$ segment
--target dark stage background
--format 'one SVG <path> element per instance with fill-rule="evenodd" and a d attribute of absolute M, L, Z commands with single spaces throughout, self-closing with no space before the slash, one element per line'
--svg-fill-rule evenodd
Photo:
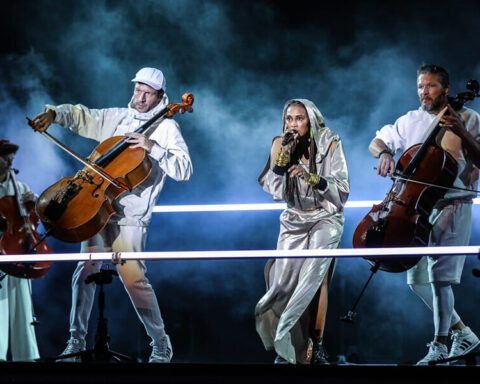
<path fill-rule="evenodd" d="M 376 163 L 366 149 L 376 130 L 419 105 L 416 93 L 416 68 L 425 61 L 445 66 L 450 72 L 452 94 L 463 91 L 467 80 L 480 77 L 479 3 L 466 1 L 360 1 L 322 2 L 293 1 L 145 1 L 20 0 L 3 3 L 0 16 L 1 56 L 0 119 L 1 135 L 21 145 L 14 166 L 22 171 L 17 177 L 39 193 L 64 175 L 73 175 L 80 164 L 28 127 L 24 116 L 35 117 L 46 104 L 80 103 L 97 108 L 126 106 L 133 90 L 130 80 L 141 66 L 155 66 L 164 70 L 170 102 L 177 102 L 187 90 L 195 95 L 194 114 L 177 117 L 190 150 L 195 170 L 191 181 L 179 183 L 169 180 L 157 204 L 259 203 L 272 201 L 260 188 L 255 180 L 266 163 L 272 137 L 280 133 L 284 101 L 297 97 L 312 99 L 323 113 L 329 126 L 343 137 L 351 179 L 351 200 L 383 199 L 392 182 L 378 177 L 373 169 Z M 255 331 L 253 313 L 255 304 L 264 293 L 263 260 L 230 261 L 150 261 L 148 277 L 155 288 L 168 331 L 174 343 L 174 362 L 259 363 L 273 361 L 273 354 L 265 351 Z M 378 273 L 361 303 L 356 324 L 348 326 L 338 321 L 354 300 L 369 273 L 369 265 L 361 259 L 341 259 L 338 263 L 331 290 L 325 345 L 333 360 L 342 353 L 351 362 L 414 362 L 424 354 L 433 329 L 431 314 L 405 284 L 405 275 Z M 147 251 L 275 249 L 279 211 L 253 212 L 155 214 L 151 223 Z M 56 263 L 44 280 L 33 282 L 35 307 L 41 325 L 36 329 L 42 357 L 61 353 L 68 336 L 68 321 L 73 263 Z M 150 354 L 147 338 L 119 281 L 106 288 L 111 348 L 143 359 Z M 467 259 L 462 286 L 456 287 L 456 307 L 465 322 L 479 333 L 478 303 L 480 298 L 480 280 L 473 277 L 470 271 L 480 263 L 475 257 Z M 48 131 L 86 157 L 96 144 L 55 126 Z M 347 209 L 343 247 L 350 248 L 353 231 L 368 209 Z M 480 244 L 479 208 L 475 208 L 471 244 Z M 77 252 L 79 246 L 51 241 L 55 252 Z M 97 312 L 92 314 L 88 344 L 93 342 Z M 468 106 L 480 111 L 478 101 Z"/>

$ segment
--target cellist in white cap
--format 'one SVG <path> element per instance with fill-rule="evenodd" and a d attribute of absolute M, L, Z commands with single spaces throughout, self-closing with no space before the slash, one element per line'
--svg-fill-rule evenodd
<path fill-rule="evenodd" d="M 64 104 L 57 106 L 47 105 L 45 112 L 34 118 L 32 126 L 36 131 L 45 131 L 52 122 L 58 124 L 82 136 L 99 141 L 115 136 L 124 135 L 128 137 L 132 148 L 140 147 L 145 149 L 152 163 L 151 173 L 143 183 L 129 193 L 125 193 L 114 202 L 115 214 L 101 232 L 90 240 L 81 243 L 81 252 L 139 252 L 144 250 L 148 227 L 156 200 L 159 195 L 168 176 L 177 181 L 188 180 L 193 172 L 188 149 L 177 123 L 170 118 L 155 123 L 148 136 L 134 132 L 140 126 L 164 108 L 168 103 L 165 78 L 161 70 L 148 67 L 139 70 L 131 81 L 135 83 L 133 97 L 126 108 L 91 109 L 81 105 Z M 173 354 L 170 339 L 166 333 L 155 294 L 145 275 L 145 261 L 129 261 L 117 266 L 117 270 L 138 315 L 152 341 L 153 348 L 149 362 L 170 362 Z M 88 322 L 94 300 L 95 284 L 84 284 L 86 277 L 100 270 L 101 263 L 79 262 L 72 279 L 72 304 L 70 316 L 70 338 L 63 354 L 75 353 L 86 349 L 85 337 L 87 333 Z"/>

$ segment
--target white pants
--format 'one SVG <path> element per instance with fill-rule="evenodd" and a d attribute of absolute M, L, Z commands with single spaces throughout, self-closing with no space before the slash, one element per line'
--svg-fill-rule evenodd
<path fill-rule="evenodd" d="M 39 353 L 34 328 L 31 324 L 33 320 L 31 294 L 31 281 L 27 279 L 22 279 L 11 276 L 6 276 L 0 283 L 3 286 L 0 289 L 0 360 L 6 360 L 9 341 L 9 335 L 11 342 L 11 355 L 13 361 L 31 361 L 39 358 Z"/>
<path fill-rule="evenodd" d="M 429 246 L 461 246 L 469 244 L 472 224 L 472 204 L 462 202 L 457 200 L 440 210 L 434 209 L 430 217 L 430 221 L 433 225 L 430 237 Z M 433 257 L 427 256 L 423 256 L 417 265 L 407 271 L 407 284 L 425 284 L 435 282 L 447 282 L 453 284 L 459 284 L 465 261 L 465 255 L 447 255 Z"/>
<path fill-rule="evenodd" d="M 412 268 L 407 273 L 407 281 L 411 288 L 433 312 L 434 327 L 436 336 L 447 336 L 450 328 L 461 320 L 454 308 L 454 297 L 451 284 L 459 284 L 465 261 L 465 256 L 456 255 L 452 256 L 447 255 L 437 257 L 425 256 Z M 472 222 L 472 204 L 456 200 L 440 210 L 435 208 L 430 217 L 430 221 L 433 225 L 429 242 L 429 246 L 460 246 L 469 244 Z M 426 284 L 430 285 L 429 290 Z"/>
<path fill-rule="evenodd" d="M 145 276 L 146 268 L 144 261 L 128 260 L 124 265 L 117 265 L 117 270 L 136 311 L 148 334 L 154 342 L 159 342 L 165 335 L 164 325 L 155 293 Z M 85 338 L 88 330 L 88 322 L 93 304 L 96 286 L 94 282 L 85 285 L 85 279 L 90 275 L 99 271 L 103 262 L 79 262 L 72 278 L 72 306 L 70 316 L 70 330 L 72 337 L 79 339 Z M 107 224 L 104 230 L 93 238 L 82 243 L 81 252 L 107 252 L 111 250 L 115 252 L 138 252 L 143 251 L 146 239 L 147 228 L 134 226 L 119 226 L 115 224 Z"/>

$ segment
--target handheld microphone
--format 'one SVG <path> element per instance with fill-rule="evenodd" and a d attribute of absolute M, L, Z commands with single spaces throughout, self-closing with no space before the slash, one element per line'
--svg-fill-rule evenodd
<path fill-rule="evenodd" d="M 298 131 L 293 129 L 292 131 L 288 132 L 287 133 L 282 141 L 282 146 L 286 146 L 287 145 L 294 140 L 294 134 L 297 133 L 298 133 Z"/>

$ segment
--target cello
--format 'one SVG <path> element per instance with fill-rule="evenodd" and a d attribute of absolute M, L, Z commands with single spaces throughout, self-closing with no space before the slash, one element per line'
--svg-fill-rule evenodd
<path fill-rule="evenodd" d="M 429 221 L 429 217 L 436 203 L 443 198 L 449 189 L 461 189 L 452 186 L 456 178 L 458 167 L 456 160 L 436 143 L 436 139 L 442 128 L 437 119 L 431 128 L 424 143 L 414 145 L 404 151 L 396 165 L 396 170 L 392 177 L 394 183 L 383 201 L 371 209 L 358 225 L 353 235 L 353 248 L 407 247 L 428 246 L 430 233 L 432 226 Z M 372 265 L 371 274 L 352 308 L 342 320 L 353 323 L 354 310 L 371 279 L 378 270 L 396 273 L 406 271 L 418 263 L 422 256 L 405 255 L 399 258 L 364 257 Z M 470 80 L 467 84 L 468 92 L 459 93 L 455 98 L 448 98 L 449 103 L 455 111 L 460 110 L 466 101 L 479 97 L 480 84 L 475 80 Z"/>
<path fill-rule="evenodd" d="M 90 239 L 103 229 L 115 211 L 112 205 L 114 201 L 126 192 L 130 192 L 139 185 L 149 176 L 152 166 L 144 148 L 131 148 L 127 137 L 123 136 L 110 137 L 99 144 L 86 159 L 83 159 L 46 132 L 40 132 L 86 166 L 73 176 L 63 178 L 48 188 L 40 195 L 36 205 L 37 212 L 45 226 L 48 234 L 62 241 L 75 243 Z M 153 124 L 177 113 L 192 112 L 193 94 L 187 93 L 182 96 L 183 104 L 173 103 L 168 105 L 137 129 L 136 133 L 146 134 L 154 126 Z M 32 122 L 28 117 L 29 125 L 33 126 Z"/>
<path fill-rule="evenodd" d="M 7 228 L 2 234 L 0 242 L 0 249 L 3 254 L 15 254 L 38 253 L 45 254 L 52 253 L 52 249 L 36 230 L 39 222 L 39 219 L 35 211 L 35 204 L 33 201 L 25 203 L 22 202 L 18 186 L 15 175 L 16 170 L 10 169 L 9 173 L 15 193 L 14 196 L 5 196 L 0 199 L 0 216 L 7 221 Z M 0 269 L 7 274 L 19 278 L 36 279 L 44 277 L 47 274 L 52 262 L 36 262 L 34 263 L 0 263 Z"/>

